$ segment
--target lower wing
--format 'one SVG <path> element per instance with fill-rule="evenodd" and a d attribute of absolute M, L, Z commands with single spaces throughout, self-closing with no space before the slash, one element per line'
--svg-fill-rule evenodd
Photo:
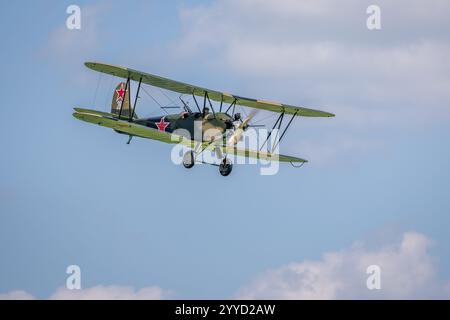
<path fill-rule="evenodd" d="M 283 162 L 300 163 L 305 163 L 309 161 L 296 157 L 278 154 L 261 151 L 258 151 L 246 149 L 239 149 L 235 147 L 226 146 L 222 146 L 222 152 L 229 154 L 233 154 L 237 156 L 249 157 L 259 159 L 266 160 Z"/>
<path fill-rule="evenodd" d="M 155 140 L 167 143 L 180 143 L 183 137 L 161 131 L 124 120 L 118 119 L 116 115 L 110 113 L 87 109 L 78 108 L 74 108 L 75 112 L 73 114 L 74 117 L 80 120 L 91 123 L 106 127 L 131 135 Z"/>
<path fill-rule="evenodd" d="M 131 122 L 118 119 L 116 115 L 110 113 L 87 109 L 79 108 L 74 108 L 73 116 L 78 119 L 87 122 L 110 128 L 127 134 L 173 144 L 180 143 L 190 148 L 194 148 L 199 143 L 197 142 L 189 140 L 182 136 L 160 131 Z M 220 146 L 223 153 L 230 155 L 240 156 L 273 161 L 297 163 L 305 163 L 307 160 L 295 157 L 270 153 L 262 151 L 258 151 L 246 149 L 241 149 L 229 146 Z M 217 145 L 204 142 L 202 149 L 208 149 L 212 151 L 217 147 Z"/>

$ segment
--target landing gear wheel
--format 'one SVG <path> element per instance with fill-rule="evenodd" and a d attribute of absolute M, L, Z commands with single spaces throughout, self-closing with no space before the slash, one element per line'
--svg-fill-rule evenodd
<path fill-rule="evenodd" d="M 225 158 L 221 163 L 219 166 L 219 171 L 222 176 L 227 176 L 231 173 L 233 165 L 230 160 Z"/>
<path fill-rule="evenodd" d="M 193 167 L 195 163 L 195 160 L 193 151 L 189 151 L 185 153 L 183 157 L 183 166 L 188 169 Z"/>

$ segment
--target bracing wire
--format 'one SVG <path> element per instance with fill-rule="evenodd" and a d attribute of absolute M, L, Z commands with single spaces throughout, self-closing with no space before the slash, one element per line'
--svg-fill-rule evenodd
<path fill-rule="evenodd" d="M 99 76 L 97 82 L 96 89 L 94 94 L 93 103 L 92 105 L 95 106 L 96 101 L 99 88 L 102 76 L 102 73 L 99 73 Z"/>
<path fill-rule="evenodd" d="M 164 107 L 168 106 L 172 104 L 172 105 L 176 105 L 177 103 L 172 99 L 160 88 L 157 89 L 171 102 L 168 104 L 164 105 Z"/>
<path fill-rule="evenodd" d="M 108 93 L 106 94 L 105 103 L 104 102 L 105 108 L 108 108 L 108 99 L 110 96 L 110 92 L 111 94 L 113 84 L 115 77 L 114 75 L 112 78 L 111 76 L 111 81 L 110 81 Z"/>
<path fill-rule="evenodd" d="M 165 107 L 161 105 L 152 95 L 148 93 L 146 89 L 143 87 L 141 87 L 142 90 L 157 104 L 158 104 L 159 107 L 167 114 L 169 113 L 163 108 Z"/>
<path fill-rule="evenodd" d="M 259 124 L 259 123 L 275 117 L 276 116 L 277 116 L 276 114 L 273 114 L 269 115 L 261 119 L 258 119 L 254 121 L 253 120 L 254 124 Z"/>

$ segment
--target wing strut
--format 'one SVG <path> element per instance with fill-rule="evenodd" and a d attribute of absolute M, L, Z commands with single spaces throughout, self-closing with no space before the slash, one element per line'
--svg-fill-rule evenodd
<path fill-rule="evenodd" d="M 130 122 L 132 121 L 133 117 L 135 114 L 135 110 L 137 103 L 137 99 L 139 98 L 139 94 L 142 82 L 142 77 L 141 75 L 139 82 L 138 88 L 136 94 L 134 103 L 132 111 L 130 114 L 129 121 Z"/>
<path fill-rule="evenodd" d="M 278 135 L 278 131 L 280 130 L 283 120 L 284 116 L 284 112 L 280 114 L 280 115 L 273 126 L 267 137 L 262 145 L 260 149 L 261 150 L 268 141 L 272 134 L 273 130 L 277 127 L 277 130 L 276 135 Z M 275 138 L 275 142 L 274 146 L 270 146 L 272 151 L 276 149 L 276 148 L 279 144 L 290 126 L 294 119 L 297 114 L 297 112 L 295 112 L 292 116 L 290 120 L 284 129 L 280 137 L 277 142 L 277 137 Z"/>
<path fill-rule="evenodd" d="M 225 113 L 229 113 L 228 112 L 233 106 L 233 115 L 234 113 L 234 108 L 236 104 L 236 100 L 237 102 L 236 98 L 234 98 L 233 102 L 232 102 L 225 112 Z"/>
<path fill-rule="evenodd" d="M 295 112 L 288 123 L 283 132 L 278 140 L 276 144 L 272 149 L 273 150 L 275 150 L 278 145 L 281 141 L 287 130 L 293 121 L 295 117 L 297 114 L 297 112 Z"/>
<path fill-rule="evenodd" d="M 197 107 L 198 110 L 201 114 L 201 110 L 195 97 L 194 92 L 192 95 Z"/>
<path fill-rule="evenodd" d="M 207 92 L 205 90 L 205 100 L 207 99 L 209 103 L 211 109 L 213 113 L 214 119 L 216 116 L 215 111 L 209 97 Z"/>
<path fill-rule="evenodd" d="M 261 150 L 268 141 L 271 136 L 271 135 L 273 131 L 279 122 L 278 128 L 277 129 L 279 130 L 281 126 L 282 121 L 284 116 L 284 111 L 283 114 L 282 112 L 273 126 L 266 139 L 262 145 L 260 149 Z"/>
<path fill-rule="evenodd" d="M 206 103 L 207 92 L 205 90 L 204 95 L 203 108 L 202 112 L 204 115 Z"/>

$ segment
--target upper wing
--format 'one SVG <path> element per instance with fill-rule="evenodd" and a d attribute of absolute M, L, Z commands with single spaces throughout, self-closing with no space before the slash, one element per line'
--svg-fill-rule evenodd
<path fill-rule="evenodd" d="M 203 96 L 207 91 L 208 97 L 212 100 L 230 104 L 236 101 L 236 104 L 253 108 L 276 112 L 284 112 L 287 114 L 296 114 L 297 116 L 320 117 L 333 117 L 334 114 L 322 111 L 273 102 L 248 98 L 243 97 L 213 90 L 172 80 L 158 76 L 146 73 L 123 67 L 100 63 L 92 62 L 86 62 L 85 64 L 87 67 L 96 71 L 127 79 L 129 77 L 131 80 L 138 81 L 142 78 L 142 83 L 180 93 L 185 94 Z"/>

